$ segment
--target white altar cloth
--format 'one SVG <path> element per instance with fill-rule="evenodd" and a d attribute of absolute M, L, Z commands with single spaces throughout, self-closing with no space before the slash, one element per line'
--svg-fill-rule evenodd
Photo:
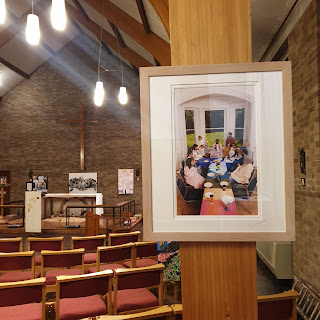
<path fill-rule="evenodd" d="M 84 193 L 79 194 L 71 193 L 49 193 L 45 195 L 44 194 L 44 198 L 68 199 L 79 198 L 95 198 L 96 200 L 96 205 L 102 205 L 103 203 L 103 194 L 101 193 L 84 194 Z M 103 208 L 96 208 L 96 214 L 101 215 L 102 215 L 104 211 Z"/>

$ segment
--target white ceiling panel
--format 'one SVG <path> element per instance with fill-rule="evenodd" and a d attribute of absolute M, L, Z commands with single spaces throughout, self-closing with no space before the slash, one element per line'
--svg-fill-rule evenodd
<path fill-rule="evenodd" d="M 2 64 L 0 64 L 0 96 L 2 97 L 24 79 L 24 78 Z"/>
<path fill-rule="evenodd" d="M 51 21 L 50 14 L 51 10 L 47 9 L 40 17 L 40 27 L 42 40 L 48 45 L 55 51 L 58 51 L 79 34 L 78 30 L 74 27 L 70 20 L 71 19 L 67 19 L 67 25 L 65 31 L 58 31 L 54 29 L 51 25 Z"/>
<path fill-rule="evenodd" d="M 101 13 L 100 13 L 93 9 L 93 8 L 83 1 L 79 1 L 81 5 L 90 19 L 100 26 L 102 25 L 104 30 L 108 31 L 110 34 L 115 35 L 107 19 L 102 16 Z"/>
<path fill-rule="evenodd" d="M 0 55 L 1 57 L 20 69 L 29 74 L 32 72 L 50 57 L 50 53 L 41 48 L 41 46 L 37 46 L 33 47 L 26 42 L 25 37 L 24 30 L 12 39 L 4 46 L 0 50 Z"/>
<path fill-rule="evenodd" d="M 153 57 L 144 47 L 134 40 L 129 36 L 121 30 L 119 30 L 120 33 L 123 39 L 125 44 L 134 51 L 152 64 L 155 64 L 154 58 Z M 120 49 L 121 51 L 121 46 Z"/>
<path fill-rule="evenodd" d="M 281 2 L 278 0 L 251 0 L 251 10 L 252 32 L 252 43 L 253 61 L 259 61 L 262 57 L 267 48 L 286 17 L 294 4 L 296 0 L 281 0 Z"/>
<path fill-rule="evenodd" d="M 154 8 L 149 2 L 149 1 L 144 0 L 143 2 L 148 21 L 151 31 L 153 32 L 163 39 L 169 43 L 170 43 L 170 40 L 168 36 L 165 28 L 157 13 Z"/>
<path fill-rule="evenodd" d="M 15 16 L 20 17 L 27 11 L 31 8 L 32 4 L 32 1 L 30 0 L 10 0 L 5 2 L 7 7 Z M 33 0 L 33 4 L 34 6 L 41 0 Z"/>

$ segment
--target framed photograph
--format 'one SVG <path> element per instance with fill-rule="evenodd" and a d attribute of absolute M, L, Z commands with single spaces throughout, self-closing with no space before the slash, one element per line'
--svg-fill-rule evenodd
<path fill-rule="evenodd" d="M 164 67 L 140 68 L 143 189 L 144 234 L 145 240 L 182 241 L 289 241 L 295 238 L 294 199 L 293 137 L 291 67 L 291 62 L 260 63 Z"/>
<path fill-rule="evenodd" d="M 29 181 L 27 182 L 26 183 L 26 191 L 33 191 L 34 187 L 34 183 L 30 181 L 29 183 Z"/>
<path fill-rule="evenodd" d="M 78 194 L 93 194 L 97 193 L 97 173 L 69 173 L 69 193 Z"/>

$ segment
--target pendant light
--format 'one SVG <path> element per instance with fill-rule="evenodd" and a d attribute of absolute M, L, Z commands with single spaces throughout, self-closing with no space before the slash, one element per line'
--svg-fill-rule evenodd
<path fill-rule="evenodd" d="M 103 18 L 104 4 L 104 0 L 103 2 L 103 8 L 101 16 L 101 20 L 100 39 L 99 53 L 98 64 L 98 80 L 96 83 L 96 85 L 94 95 L 94 102 L 96 106 L 102 106 L 104 98 L 105 93 L 104 92 L 103 83 L 104 82 L 100 81 L 100 67 L 101 55 L 102 37 Z"/>
<path fill-rule="evenodd" d="M 118 98 L 121 105 L 123 105 L 127 104 L 128 100 L 128 98 L 126 88 L 123 84 L 123 63 L 121 58 L 120 57 L 120 48 L 118 40 L 118 37 L 117 39 L 118 47 L 120 63 L 121 63 L 121 82 L 122 84 L 120 88 Z"/>
<path fill-rule="evenodd" d="M 6 14 L 6 9 L 5 0 L 0 0 L 0 24 L 3 24 L 5 22 Z"/>
<path fill-rule="evenodd" d="M 38 45 L 40 40 L 40 32 L 39 21 L 39 17 L 33 13 L 33 0 L 32 1 L 32 13 L 27 16 L 26 36 L 26 39 L 29 44 L 34 45 Z"/>
<path fill-rule="evenodd" d="M 65 0 L 52 0 L 51 16 L 51 20 L 53 28 L 59 31 L 61 31 L 65 29 L 66 25 L 66 15 L 65 4 Z"/>

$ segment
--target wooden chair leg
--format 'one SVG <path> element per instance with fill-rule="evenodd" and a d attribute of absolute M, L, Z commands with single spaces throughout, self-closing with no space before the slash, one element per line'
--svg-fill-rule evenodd
<path fill-rule="evenodd" d="M 248 206 L 249 210 L 248 210 L 251 215 L 250 202 L 250 196 L 248 190 L 249 189 L 246 189 L 247 193 Z"/>
<path fill-rule="evenodd" d="M 177 300 L 178 300 L 178 290 L 179 286 L 178 282 L 174 281 L 176 282 L 173 282 L 174 288 L 174 299 Z"/>
<path fill-rule="evenodd" d="M 167 298 L 167 282 L 164 282 L 163 287 L 163 300 L 166 300 Z"/>

